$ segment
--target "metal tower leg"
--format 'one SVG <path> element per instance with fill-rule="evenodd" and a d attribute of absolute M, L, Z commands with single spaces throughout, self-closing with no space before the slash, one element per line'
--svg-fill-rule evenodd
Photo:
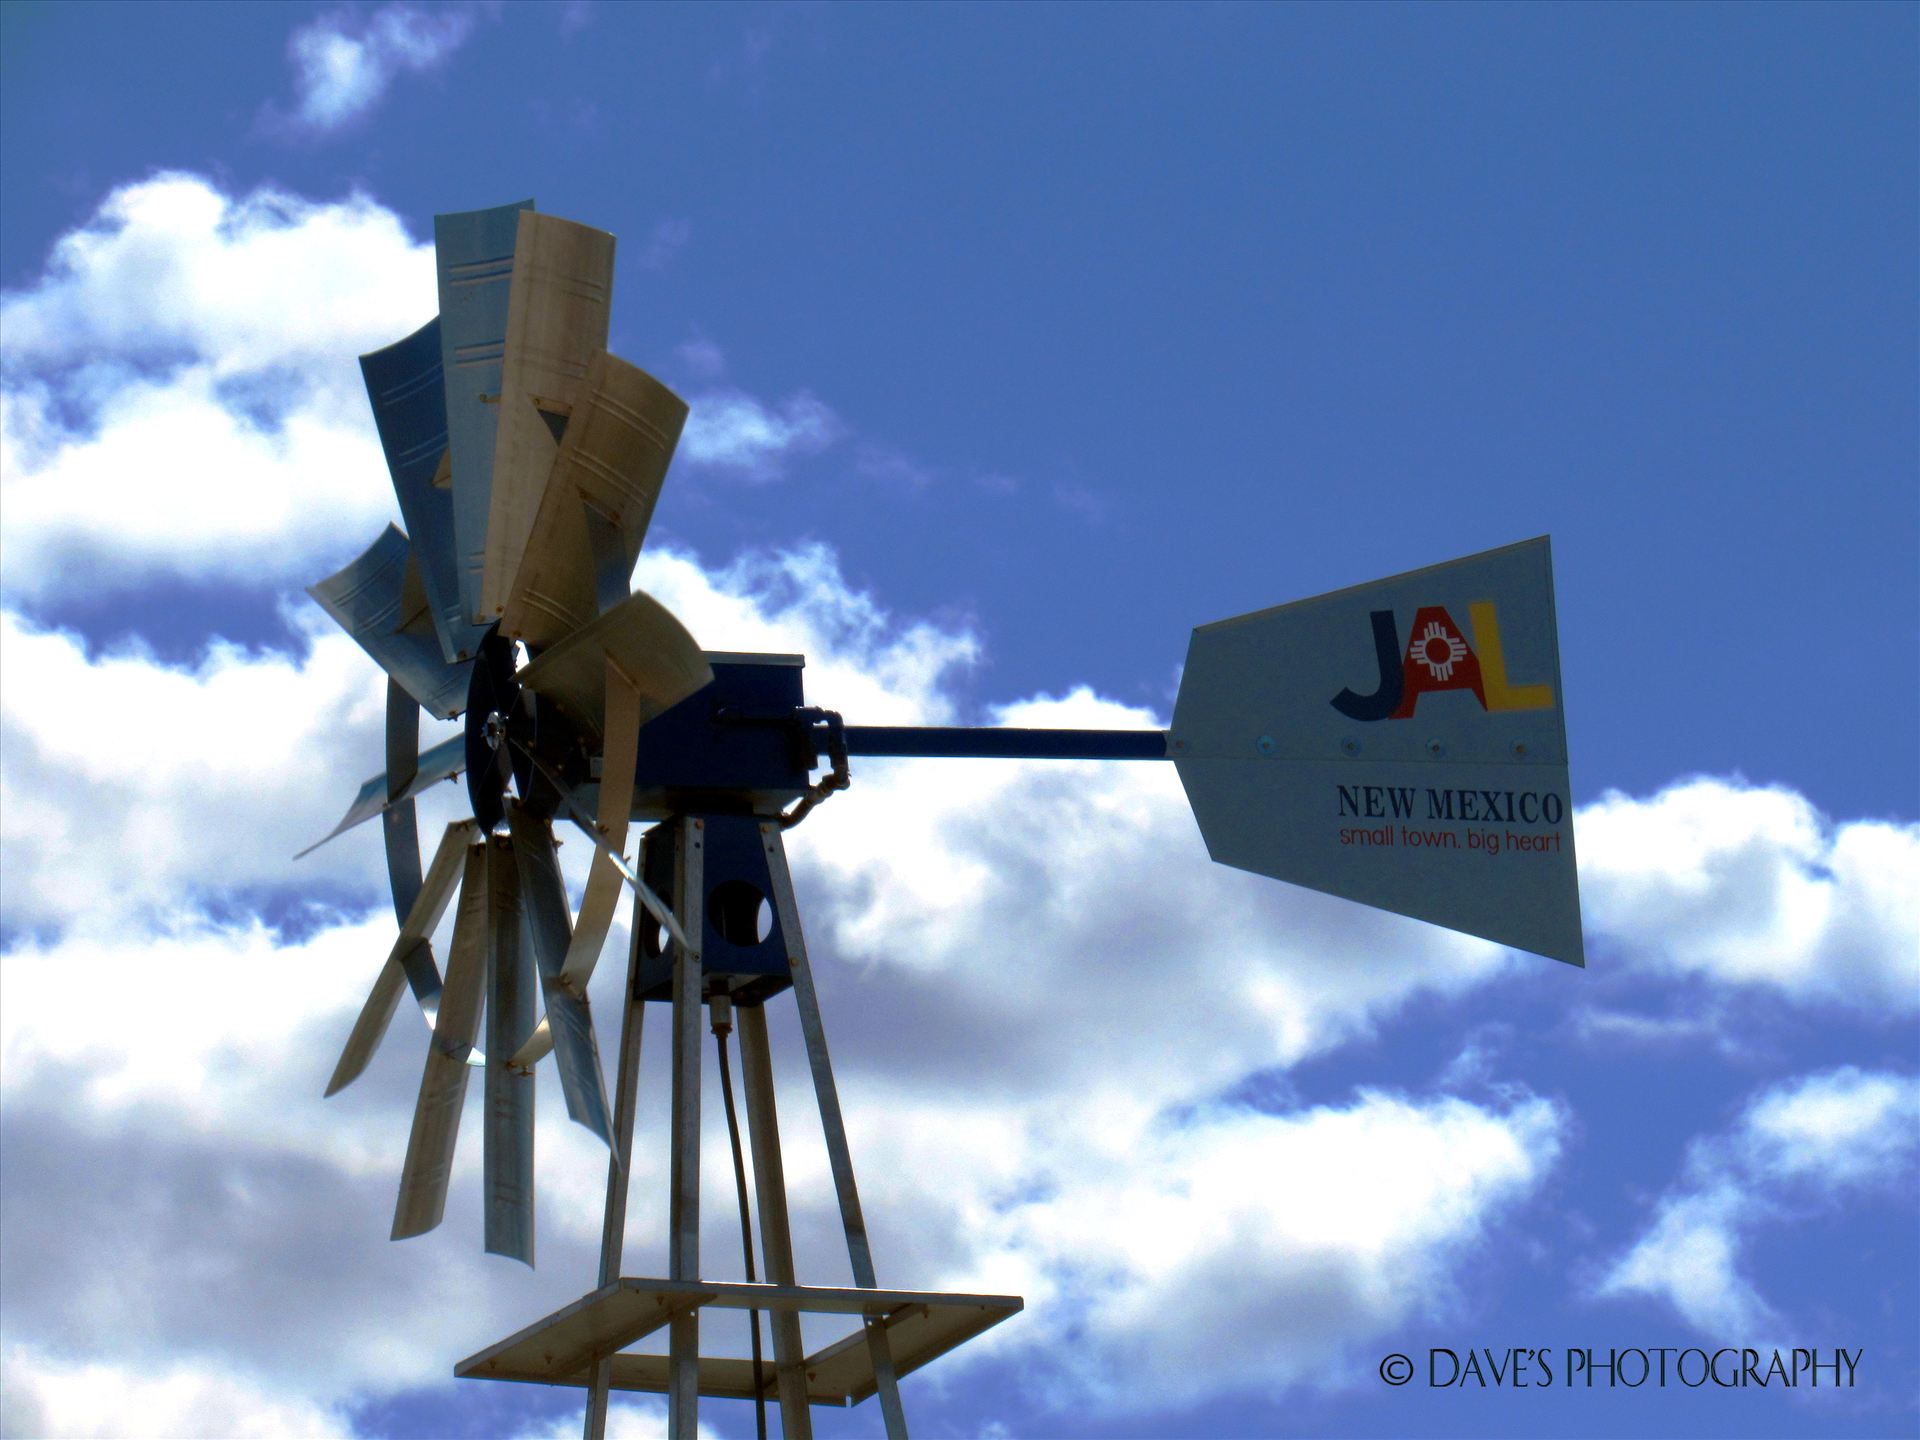
<path fill-rule="evenodd" d="M 651 919 L 636 899 L 632 918 L 629 963 L 624 994 L 614 1123 L 615 1151 L 610 1154 L 598 1280 L 600 1287 L 612 1285 L 619 1279 L 622 1260 L 645 1006 L 638 998 L 638 981 L 642 959 L 643 934 Z M 584 1434 L 585 1440 L 604 1440 L 612 1369 L 611 1355 L 597 1361 L 589 1393 Z"/>
<path fill-rule="evenodd" d="M 869 1290 L 878 1288 L 817 998 L 807 956 L 780 827 L 772 822 L 760 826 L 766 845 L 775 906 L 786 941 L 795 997 L 819 1106 L 828 1153 L 843 1222 L 855 1285 Z M 863 1322 L 888 1440 L 905 1440 L 907 1431 L 885 1323 L 869 1318 Z"/>
<path fill-rule="evenodd" d="M 787 1287 L 796 1284 L 764 1006 L 756 1004 L 735 1009 L 761 1233 L 762 1256 L 768 1283 Z M 804 1349 L 798 1313 L 790 1311 L 770 1311 L 782 1429 L 785 1440 L 812 1440 L 811 1418 L 804 1364 Z"/>
<path fill-rule="evenodd" d="M 704 932 L 703 821 L 681 816 L 666 822 L 677 826 L 673 910 L 689 943 L 675 944 L 672 987 L 673 1036 L 672 1048 L 669 1277 L 676 1280 L 699 1280 L 699 1204 L 701 1073 L 704 1003 L 700 946 Z M 669 1440 L 695 1440 L 697 1429 L 699 1334 L 698 1309 L 689 1309 L 670 1321 Z"/>

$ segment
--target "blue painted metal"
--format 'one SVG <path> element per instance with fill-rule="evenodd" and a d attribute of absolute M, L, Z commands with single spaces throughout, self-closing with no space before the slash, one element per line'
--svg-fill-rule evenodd
<path fill-rule="evenodd" d="M 1158 760 L 1168 758 L 1166 732 L 1075 729 L 1028 729 L 1005 727 L 888 727 L 848 725 L 844 728 L 849 755 L 945 758 L 1001 758 L 1117 760 Z"/>
<path fill-rule="evenodd" d="M 451 458 L 453 530 L 456 577 L 463 614 L 470 623 L 480 620 L 481 591 L 513 259 L 519 213 L 534 206 L 531 200 L 491 209 L 435 216 L 435 234 L 446 423 Z"/>
<path fill-rule="evenodd" d="M 707 990 L 724 992 L 739 1004 L 757 1004 L 790 987 L 793 981 L 786 937 L 774 898 L 774 885 L 760 819 L 746 814 L 694 814 L 700 836 L 703 932 L 700 954 L 703 982 Z M 643 1001 L 672 1001 L 673 946 L 658 943 L 649 926 L 641 934 L 641 954 L 634 994 Z M 678 824 L 662 824 L 646 832 L 642 847 L 643 877 L 662 894 L 672 894 Z M 768 934 L 760 938 L 757 927 L 762 918 L 769 924 Z"/>
<path fill-rule="evenodd" d="M 407 535 L 390 524 L 362 555 L 334 575 L 307 588 L 309 593 L 364 650 L 424 708 L 441 719 L 451 718 L 465 708 L 470 662 L 448 665 L 424 613 L 411 613 L 407 595 L 411 549 Z"/>
<path fill-rule="evenodd" d="M 449 446 L 440 321 L 437 317 L 405 339 L 360 357 L 363 377 L 407 533 L 413 542 L 431 617 L 445 658 L 450 664 L 474 654 L 483 629 L 470 621 L 460 600 L 451 491 L 435 484 L 435 477 Z"/>

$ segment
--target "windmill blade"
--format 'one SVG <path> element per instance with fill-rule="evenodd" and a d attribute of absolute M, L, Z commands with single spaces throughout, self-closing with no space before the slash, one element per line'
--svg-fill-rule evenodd
<path fill-rule="evenodd" d="M 502 618 L 502 628 L 537 652 L 585 625 L 628 593 L 630 577 L 688 412 L 679 396 L 638 368 L 602 350 L 593 358 L 564 432 Z"/>
<path fill-rule="evenodd" d="M 465 708 L 468 662 L 447 664 L 434 634 L 418 572 L 412 565 L 410 541 L 397 527 L 389 525 L 364 553 L 335 574 L 308 588 L 308 592 L 390 676 L 431 713 L 445 720 Z"/>
<path fill-rule="evenodd" d="M 397 798 L 400 802 L 409 801 L 437 782 L 450 779 L 464 768 L 465 743 L 463 736 L 456 736 L 431 748 L 419 756 L 414 776 Z M 300 852 L 294 858 L 302 858 L 343 833 L 386 811 L 395 801 L 391 794 L 385 773 L 364 781 L 355 798 L 342 818 L 326 836 Z"/>
<path fill-rule="evenodd" d="M 476 651 L 482 628 L 473 624 L 461 603 L 455 554 L 446 399 L 440 322 L 437 316 L 416 332 L 393 344 L 359 357 L 363 378 L 407 533 L 412 538 L 431 622 L 444 660 L 450 664 L 466 659 Z"/>
<path fill-rule="evenodd" d="M 607 852 L 623 853 L 632 804 L 642 707 L 638 690 L 610 656 L 605 663 L 603 713 L 606 729 L 595 831 L 604 844 L 593 856 L 579 917 L 562 971 L 563 984 L 583 995 L 604 944 L 619 900 L 622 878 Z"/>
<path fill-rule="evenodd" d="M 487 845 L 487 1048 L 497 1059 L 485 1067 L 484 1192 L 485 1250 L 534 1264 L 534 1209 L 533 1166 L 535 1072 L 516 1069 L 507 1060 L 533 1031 L 535 986 L 533 959 L 521 942 L 523 917 L 518 871 L 511 840 L 493 836 Z"/>
<path fill-rule="evenodd" d="M 442 1219 L 467 1082 L 469 1055 L 474 1049 L 486 979 L 488 938 L 488 844 L 471 845 L 465 850 L 461 900 L 456 917 L 445 984 L 425 1062 L 397 1201 L 391 1239 L 407 1238 L 434 1229 Z"/>
<path fill-rule="evenodd" d="M 612 1146 L 608 1101 L 588 999 L 584 991 L 573 989 L 561 978 L 572 938 L 572 924 L 550 823 L 515 804 L 508 805 L 508 819 L 534 958 L 539 972 L 546 1013 L 540 1024 L 507 1062 L 510 1067 L 531 1070 L 550 1047 L 554 1051 L 569 1116 Z"/>
<path fill-rule="evenodd" d="M 386 739 L 387 808 L 382 812 L 383 838 L 392 898 L 397 920 L 403 927 L 422 887 L 420 849 L 414 801 L 403 796 L 418 771 L 418 704 L 391 676 L 387 688 Z"/>
<path fill-rule="evenodd" d="M 481 622 L 481 591 L 496 440 L 496 425 L 509 313 L 509 295 L 519 215 L 534 203 L 530 200 L 503 207 L 435 216 L 435 236 L 445 408 L 450 462 L 456 580 L 463 614 L 469 622 Z"/>
<path fill-rule="evenodd" d="M 480 617 L 490 621 L 503 615 L 556 456 L 560 434 L 568 424 L 592 357 L 605 350 L 608 335 L 615 237 L 606 232 L 529 209 L 518 216 L 498 410 L 499 415 L 487 522 Z"/>
<path fill-rule="evenodd" d="M 601 752 L 607 740 L 608 675 L 618 674 L 636 693 L 641 725 L 710 684 L 714 677 L 705 657 L 678 619 L 642 591 L 635 594 L 546 650 L 516 676 L 520 685 L 552 703 L 581 730 L 591 752 Z"/>
<path fill-rule="evenodd" d="M 472 821 L 458 821 L 447 828 L 420 890 L 401 925 L 400 933 L 355 1024 L 325 1092 L 329 1097 L 359 1077 L 388 1029 L 403 988 L 410 985 L 430 1028 L 437 1027 L 437 1011 L 443 991 L 440 976 L 435 968 L 428 939 L 441 920 L 463 868 L 467 847 L 478 832 Z"/>

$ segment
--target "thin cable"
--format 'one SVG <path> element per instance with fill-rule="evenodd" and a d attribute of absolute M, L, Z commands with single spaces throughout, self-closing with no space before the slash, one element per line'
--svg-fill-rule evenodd
<path fill-rule="evenodd" d="M 732 1152 L 741 1225 L 746 1281 L 752 1284 L 756 1279 L 751 1233 L 745 1165 L 731 1079 L 726 1037 L 732 1026 L 716 1020 L 714 1028 L 723 1100 Z M 767 1440 L 767 1415 L 758 1309 L 749 1309 L 756 1415 L 757 1440 Z"/>

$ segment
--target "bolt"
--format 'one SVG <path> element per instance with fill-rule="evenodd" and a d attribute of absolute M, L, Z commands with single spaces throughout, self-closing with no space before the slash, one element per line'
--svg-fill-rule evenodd
<path fill-rule="evenodd" d="M 1360 748 L 1358 742 L 1353 739 L 1349 738 L 1342 741 L 1341 747 L 1344 753 L 1351 755 L 1356 755 Z"/>
<path fill-rule="evenodd" d="M 1430 739 L 1427 743 L 1427 750 L 1430 755 L 1437 757 L 1443 754 L 1444 748 L 1441 742 L 1437 739 Z"/>
<path fill-rule="evenodd" d="M 1263 735 L 1257 740 L 1257 747 L 1262 754 L 1271 755 L 1275 750 L 1275 743 L 1271 736 Z"/>

